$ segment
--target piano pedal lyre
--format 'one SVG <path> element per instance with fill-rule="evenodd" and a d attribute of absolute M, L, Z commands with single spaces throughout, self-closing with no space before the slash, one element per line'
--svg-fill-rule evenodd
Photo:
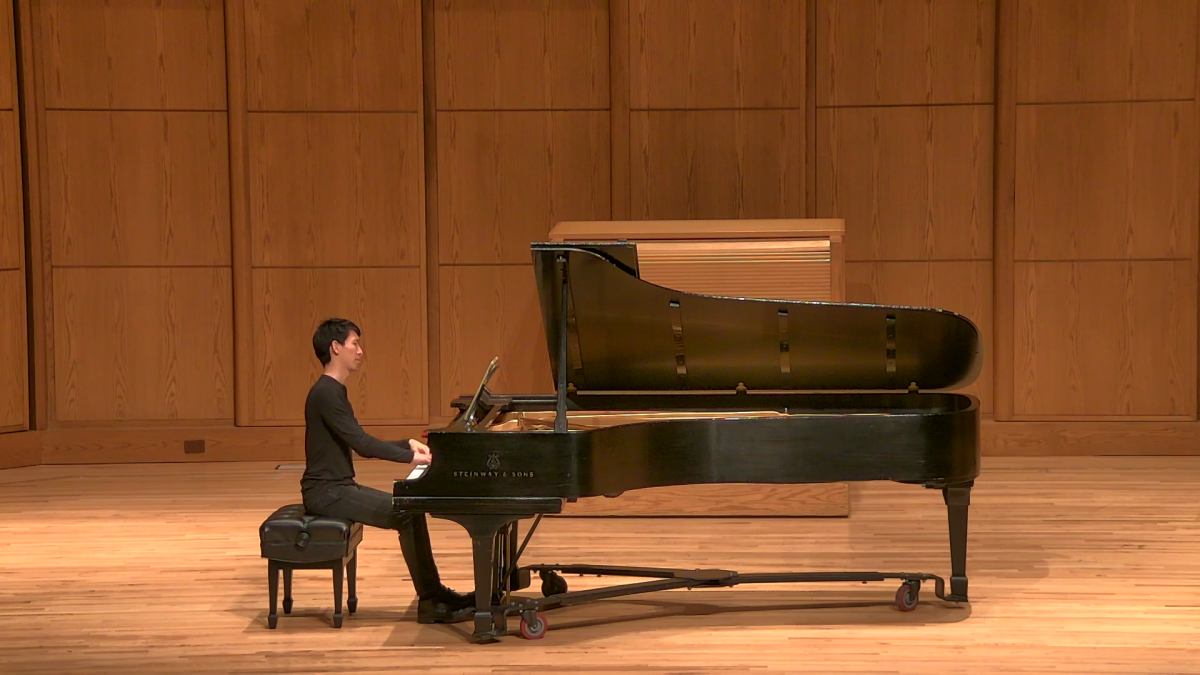
<path fill-rule="evenodd" d="M 493 589 L 492 598 L 493 604 L 499 605 L 508 604 L 511 593 L 531 586 L 531 574 L 529 569 L 523 569 L 518 566 L 520 558 L 541 521 L 543 514 L 537 514 L 524 539 L 518 548 L 515 544 L 518 533 L 518 521 L 513 521 L 500 530 L 497 534 L 494 548 L 495 554 L 497 587 Z"/>

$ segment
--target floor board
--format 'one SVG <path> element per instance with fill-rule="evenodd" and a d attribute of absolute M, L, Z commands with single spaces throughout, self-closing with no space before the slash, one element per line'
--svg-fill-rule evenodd
<path fill-rule="evenodd" d="M 296 501 L 299 472 L 267 463 L 45 466 L 0 470 L 0 673 L 314 673 L 318 672 L 583 673 L 741 673 L 774 672 L 871 673 L 1200 673 L 1200 457 L 988 458 L 972 499 L 969 548 L 970 606 L 941 604 L 928 585 L 917 610 L 903 614 L 891 606 L 895 583 L 790 585 L 671 591 L 549 611 L 550 632 L 539 642 L 510 637 L 495 645 L 472 645 L 466 640 L 470 624 L 427 626 L 414 623 L 414 596 L 394 534 L 368 528 L 360 550 L 359 611 L 338 630 L 331 628 L 332 588 L 327 571 L 296 572 L 294 615 L 281 615 L 277 630 L 267 630 L 266 563 L 258 555 L 257 526 L 277 505 Z M 847 519 L 545 519 L 526 551 L 524 562 L 580 562 L 651 566 L 722 567 L 744 571 L 880 570 L 949 573 L 946 516 L 939 492 L 877 482 L 853 485 L 853 515 Z M 469 539 L 455 523 L 432 520 L 434 547 L 446 581 L 461 590 L 470 587 Z M 359 481 L 387 490 L 396 471 L 379 462 L 359 462 Z M 606 580 L 567 577 L 574 589 Z"/>

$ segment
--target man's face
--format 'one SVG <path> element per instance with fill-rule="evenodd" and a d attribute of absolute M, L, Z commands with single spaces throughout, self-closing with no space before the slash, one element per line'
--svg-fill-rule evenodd
<path fill-rule="evenodd" d="M 351 332 L 344 344 L 334 341 L 331 346 L 332 358 L 336 360 L 349 371 L 356 371 L 361 364 L 363 357 L 363 351 L 360 344 L 360 338 L 357 333 Z"/>

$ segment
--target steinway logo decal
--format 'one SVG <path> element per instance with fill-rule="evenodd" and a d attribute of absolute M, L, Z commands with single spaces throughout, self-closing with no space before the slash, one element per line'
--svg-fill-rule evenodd
<path fill-rule="evenodd" d="M 535 478 L 535 472 L 531 471 L 501 471 L 501 462 L 498 454 L 494 452 L 489 455 L 486 461 L 487 471 L 481 471 L 459 470 L 451 472 L 454 478 Z"/>

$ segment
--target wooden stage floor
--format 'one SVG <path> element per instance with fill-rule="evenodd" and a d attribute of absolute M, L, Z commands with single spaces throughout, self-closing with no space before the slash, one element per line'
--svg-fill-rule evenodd
<path fill-rule="evenodd" d="M 261 463 L 47 466 L 0 471 L 0 673 L 397 673 L 739 673 L 772 672 L 878 673 L 1200 673 L 1200 457 L 1141 458 L 988 458 L 973 496 L 969 550 L 970 606 L 943 605 L 927 586 L 917 610 L 903 614 L 891 605 L 896 584 L 806 584 L 671 591 L 550 611 L 550 632 L 539 642 L 513 636 L 493 645 L 472 645 L 466 639 L 470 624 L 428 626 L 416 624 L 413 592 L 394 534 L 369 529 L 360 548 L 359 611 L 337 631 L 330 626 L 332 586 L 328 572 L 296 572 L 293 616 L 280 615 L 279 629 L 267 630 L 266 562 L 258 556 L 257 526 L 274 507 L 296 500 L 299 472 Z M 845 519 L 545 519 L 526 552 L 525 562 L 586 562 L 652 566 L 724 567 L 743 571 L 900 570 L 949 575 L 946 518 L 939 492 L 877 482 L 854 485 L 853 516 Z M 446 581 L 460 590 L 470 587 L 469 541 L 460 526 L 433 519 L 434 546 Z M 359 481 L 387 490 L 397 467 L 359 461 Z M 567 577 L 574 589 L 603 580 Z"/>

